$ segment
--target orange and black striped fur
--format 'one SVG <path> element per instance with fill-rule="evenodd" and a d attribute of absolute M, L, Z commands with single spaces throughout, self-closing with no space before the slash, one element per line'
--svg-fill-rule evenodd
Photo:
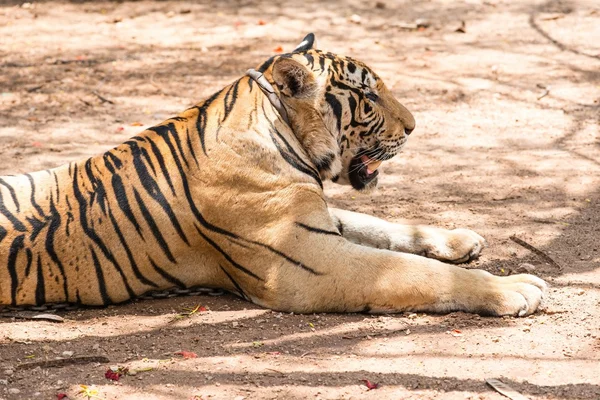
<path fill-rule="evenodd" d="M 379 164 L 397 154 L 416 125 L 413 116 L 397 101 L 375 73 L 359 61 L 314 49 L 314 37 L 311 33 L 294 52 L 273 57 L 258 68 L 281 103 L 279 109 L 266 95 L 268 87 L 246 75 L 201 103 L 98 156 L 45 171 L 0 178 L 0 305 L 37 305 L 66 302 L 87 305 L 103 305 L 122 302 L 151 290 L 194 286 L 221 287 L 268 308 L 295 312 L 394 311 L 413 310 L 436 312 L 459 310 L 496 315 L 528 315 L 538 307 L 546 283 L 528 274 L 500 278 L 480 270 L 466 270 L 437 260 L 462 263 L 478 255 L 485 241 L 473 231 L 393 224 L 369 216 L 326 207 L 321 182 L 327 179 L 352 185 L 356 190 L 368 190 L 376 185 Z"/>

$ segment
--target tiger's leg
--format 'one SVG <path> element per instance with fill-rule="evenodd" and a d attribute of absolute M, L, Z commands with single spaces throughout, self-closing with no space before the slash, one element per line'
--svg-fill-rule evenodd
<path fill-rule="evenodd" d="M 529 275 L 495 276 L 483 270 L 461 268 L 419 256 L 357 245 L 346 240 L 342 237 L 314 230 L 308 234 L 293 230 L 299 228 L 288 226 L 285 231 L 292 234 L 289 239 L 280 242 L 278 250 L 286 255 L 286 261 L 276 257 L 261 257 L 258 278 L 265 280 L 259 291 L 256 286 L 247 291 L 254 302 L 276 310 L 306 313 L 321 312 L 355 312 L 359 311 L 382 312 L 416 311 L 429 312 L 444 312 L 461 311 L 492 315 L 528 315 L 534 312 L 541 302 L 546 285 L 542 279 Z"/>
<path fill-rule="evenodd" d="M 354 243 L 375 248 L 386 249 L 399 252 L 416 254 L 450 263 L 464 263 L 478 257 L 485 245 L 485 240 L 479 234 L 467 229 L 456 229 L 452 230 L 420 225 L 406 225 L 391 223 L 369 215 L 333 208 L 329 208 L 329 212 L 343 237 Z"/>

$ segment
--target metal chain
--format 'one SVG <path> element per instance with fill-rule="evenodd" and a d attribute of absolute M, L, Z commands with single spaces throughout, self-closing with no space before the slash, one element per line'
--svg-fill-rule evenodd
<path fill-rule="evenodd" d="M 217 296 L 221 296 L 226 292 L 222 289 L 220 289 L 201 287 L 192 287 L 184 289 L 177 288 L 155 291 L 150 291 L 132 300 L 139 299 L 145 300 L 160 299 L 185 296 L 200 296 L 204 295 Z M 50 303 L 38 306 L 26 305 L 22 306 L 0 305 L 0 312 L 9 311 L 36 311 L 40 312 L 45 311 L 71 311 L 86 308 L 86 306 L 74 303 Z"/>

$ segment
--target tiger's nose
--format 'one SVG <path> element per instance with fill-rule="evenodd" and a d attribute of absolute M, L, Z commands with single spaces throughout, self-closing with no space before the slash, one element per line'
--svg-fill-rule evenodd
<path fill-rule="evenodd" d="M 408 136 L 409 135 L 413 132 L 414 128 L 413 129 L 405 128 L 405 130 L 404 130 L 406 135 Z"/>

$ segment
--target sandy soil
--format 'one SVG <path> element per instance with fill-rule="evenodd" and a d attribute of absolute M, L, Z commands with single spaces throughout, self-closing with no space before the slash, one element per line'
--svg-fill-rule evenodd
<path fill-rule="evenodd" d="M 379 191 L 367 197 L 333 185 L 326 189 L 333 204 L 390 219 L 475 229 L 490 242 L 482 258 L 471 264 L 498 274 L 511 274 L 527 263 L 552 285 L 544 310 L 528 318 L 484 318 L 460 313 L 438 316 L 407 314 L 382 316 L 356 315 L 293 315 L 273 313 L 227 295 L 141 301 L 122 306 L 62 313 L 64 324 L 0 318 L 0 399 L 54 399 L 63 391 L 72 399 L 84 399 L 80 385 L 94 385 L 96 399 L 502 399 L 485 384 L 485 378 L 499 378 L 530 399 L 600 399 L 600 5 L 595 1 L 476 0 L 460 1 L 398 1 L 262 2 L 251 0 L 207 2 L 144 1 L 134 2 L 73 1 L 0 2 L 0 174 L 43 169 L 96 154 L 204 98 L 274 53 L 279 46 L 290 50 L 308 31 L 316 31 L 322 49 L 353 56 L 371 64 L 416 117 L 418 126 L 403 154 L 386 164 Z M 70 356 L 94 355 L 107 357 L 109 362 L 25 369 L 19 365 Z M 104 373 L 110 365 L 146 370 L 114 382 L 105 379 Z M 509 239 L 515 234 L 555 261 L 556 265 Z M 177 314 L 200 304 L 209 310 L 175 321 Z M 197 353 L 197 358 L 185 359 L 174 354 L 181 350 Z M 416 19 L 425 19 L 430 26 L 410 30 Z M 381 384 L 377 390 L 367 390 L 364 379 Z"/>

